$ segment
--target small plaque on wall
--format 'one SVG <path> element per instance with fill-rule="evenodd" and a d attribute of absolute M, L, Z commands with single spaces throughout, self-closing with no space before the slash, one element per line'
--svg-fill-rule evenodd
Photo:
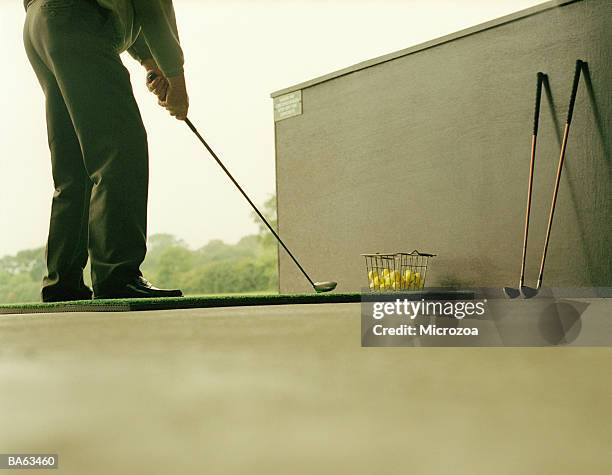
<path fill-rule="evenodd" d="M 275 122 L 302 114 L 302 90 L 293 92 L 274 98 L 274 118 Z"/>

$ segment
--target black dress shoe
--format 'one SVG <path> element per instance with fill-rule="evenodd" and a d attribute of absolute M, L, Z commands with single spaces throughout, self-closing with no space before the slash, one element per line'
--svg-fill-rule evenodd
<path fill-rule="evenodd" d="M 125 285 L 100 289 L 96 291 L 95 298 L 98 299 L 136 298 L 152 298 L 175 297 L 182 297 L 183 295 L 180 290 L 169 290 L 156 288 L 143 277 L 139 276 Z"/>
<path fill-rule="evenodd" d="M 94 292 L 87 286 L 84 285 L 77 289 L 42 289 L 42 300 L 44 303 L 78 301 L 79 300 L 91 300 Z"/>

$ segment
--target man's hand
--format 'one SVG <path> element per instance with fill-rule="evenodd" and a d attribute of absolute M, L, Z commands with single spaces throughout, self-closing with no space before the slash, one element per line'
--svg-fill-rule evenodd
<path fill-rule="evenodd" d="M 169 82 L 157 65 L 154 59 L 147 59 L 142 63 L 146 70 L 148 76 L 149 72 L 154 72 L 156 77 L 153 81 L 149 82 L 148 79 L 146 84 L 150 92 L 154 93 L 158 98 L 160 102 L 166 99 L 167 91 L 169 86 Z"/>
<path fill-rule="evenodd" d="M 164 100 L 160 98 L 159 104 L 167 109 L 171 115 L 179 120 L 185 120 L 187 117 L 189 106 L 189 100 L 186 88 L 185 79 L 184 75 L 175 76 L 168 79 L 168 86 Z"/>

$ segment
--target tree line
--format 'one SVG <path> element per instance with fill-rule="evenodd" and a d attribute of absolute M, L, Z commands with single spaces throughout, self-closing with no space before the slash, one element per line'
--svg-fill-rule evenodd
<path fill-rule="evenodd" d="M 186 295 L 230 293 L 265 292 L 274 292 L 278 290 L 277 258 L 277 246 L 266 227 L 261 223 L 259 233 L 243 237 L 237 244 L 228 244 L 220 240 L 213 240 L 197 250 L 190 249 L 185 242 L 170 234 L 157 234 L 149 238 L 147 256 L 142 266 L 143 274 L 155 284 L 161 287 L 181 288 Z M 45 272 L 44 247 L 26 250 L 13 255 L 0 258 L 0 303 L 32 302 L 40 300 L 40 285 Z M 271 197 L 264 205 L 264 213 L 274 227 L 276 227 L 275 211 L 276 207 L 275 198 Z M 89 284 L 89 268 L 84 271 L 86 280 Z"/>

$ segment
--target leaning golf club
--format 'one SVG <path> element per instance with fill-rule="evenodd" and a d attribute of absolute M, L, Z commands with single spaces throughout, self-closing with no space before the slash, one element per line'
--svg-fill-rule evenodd
<path fill-rule="evenodd" d="M 538 280 L 535 288 L 524 286 L 521 287 L 521 292 L 524 298 L 531 298 L 537 295 L 541 287 L 549 243 L 554 217 L 555 210 L 563 167 L 564 163 L 570 128 L 580 76 L 583 66 L 583 61 L 577 59 L 575 70 L 567 117 L 562 142 L 560 155 L 553 194 L 545 240 L 544 248 L 542 256 Z"/>
<path fill-rule="evenodd" d="M 329 282 L 314 282 L 306 272 L 292 253 L 256 206 L 215 153 L 198 131 L 190 120 L 186 117 L 185 122 L 191 130 L 197 137 L 217 163 L 222 169 L 248 202 L 259 217 L 264 223 L 279 243 L 284 249 L 317 293 L 330 292 L 336 288 L 337 282 L 327 281 Z M 147 74 L 147 80 L 150 84 L 158 75 L 152 71 Z"/>
<path fill-rule="evenodd" d="M 537 138 L 539 123 L 540 110 L 542 86 L 544 79 L 546 75 L 541 72 L 537 72 L 537 82 L 535 103 L 533 131 L 532 135 L 531 154 L 526 211 L 524 231 L 524 237 L 522 258 L 521 271 L 518 288 L 504 287 L 503 291 L 507 297 L 513 299 L 520 296 L 520 290 L 523 286 L 524 282 L 526 257 L 528 238 L 530 219 L 530 214 L 532 199 L 533 181 L 535 165 Z"/>

